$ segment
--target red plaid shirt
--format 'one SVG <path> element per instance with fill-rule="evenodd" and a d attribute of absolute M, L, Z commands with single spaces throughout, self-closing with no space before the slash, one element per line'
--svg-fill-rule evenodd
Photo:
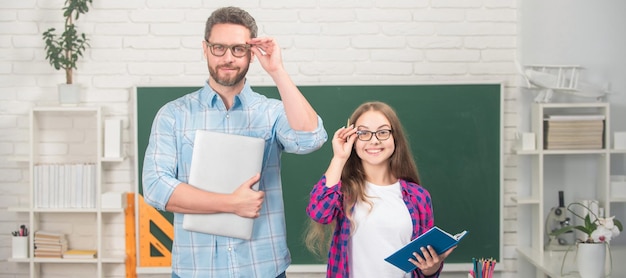
<path fill-rule="evenodd" d="M 350 238 L 350 222 L 346 216 L 343 207 L 343 196 L 340 190 L 341 182 L 331 187 L 326 187 L 326 178 L 324 175 L 315 186 L 311 192 L 310 200 L 306 210 L 307 214 L 315 221 L 324 224 L 330 223 L 335 219 L 337 223 L 330 246 L 327 268 L 327 277 L 338 278 L 350 278 L 348 242 Z M 403 199 L 411 216 L 413 227 L 412 240 L 435 225 L 431 200 L 429 192 L 418 184 L 408 182 L 403 179 L 399 180 Z M 412 277 L 426 277 L 417 269 L 412 273 Z M 436 274 L 428 277 L 438 277 L 443 267 L 443 263 Z"/>

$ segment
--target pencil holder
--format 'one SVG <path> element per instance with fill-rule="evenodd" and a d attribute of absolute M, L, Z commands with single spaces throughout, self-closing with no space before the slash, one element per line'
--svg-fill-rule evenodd
<path fill-rule="evenodd" d="M 28 237 L 26 236 L 16 236 L 12 237 L 12 258 L 28 258 Z"/>

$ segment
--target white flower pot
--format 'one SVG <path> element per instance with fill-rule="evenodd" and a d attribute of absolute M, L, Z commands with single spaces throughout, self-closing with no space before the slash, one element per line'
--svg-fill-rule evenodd
<path fill-rule="evenodd" d="M 576 260 L 579 273 L 581 278 L 601 278 L 605 276 L 606 248 L 605 243 L 578 243 L 577 248 Z"/>
<path fill-rule="evenodd" d="M 58 90 L 59 104 L 63 106 L 77 106 L 80 101 L 80 96 L 81 86 L 77 84 L 58 84 Z"/>

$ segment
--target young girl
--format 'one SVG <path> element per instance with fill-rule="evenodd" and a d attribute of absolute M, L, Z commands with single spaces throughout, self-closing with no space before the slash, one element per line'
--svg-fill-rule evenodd
<path fill-rule="evenodd" d="M 406 258 L 418 267 L 411 273 L 407 273 L 383 260 L 388 256 L 433 226 L 434 222 L 430 193 L 420 185 L 416 166 L 402 127 L 396 114 L 390 106 L 381 102 L 367 102 L 358 107 L 350 118 L 350 125 L 337 130 L 332 139 L 333 157 L 325 174 L 312 190 L 309 204 L 306 211 L 312 220 L 306 238 L 307 247 L 318 254 L 327 248 L 327 224 L 333 223 L 334 227 L 328 258 L 327 277 L 340 278 L 359 277 L 438 277 L 443 265 L 443 260 L 452 252 L 453 248 L 442 254 L 437 255 L 430 246 L 422 248 L 424 258 L 414 253 L 415 258 Z"/>

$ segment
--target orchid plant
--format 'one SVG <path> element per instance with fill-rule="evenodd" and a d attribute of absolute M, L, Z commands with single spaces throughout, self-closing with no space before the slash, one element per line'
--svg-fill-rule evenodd
<path fill-rule="evenodd" d="M 549 235 L 558 236 L 574 229 L 581 231 L 586 235 L 586 238 L 580 242 L 587 243 L 609 243 L 612 238 L 618 236 L 623 229 L 622 223 L 613 216 L 605 218 L 598 217 L 595 213 L 586 206 L 577 202 L 567 205 L 567 210 L 577 217 L 584 220 L 584 224 L 577 226 L 567 226 L 551 232 Z M 579 206 L 584 208 L 587 212 L 584 217 L 572 210 L 571 206 Z M 594 220 L 592 222 L 592 216 Z"/>

